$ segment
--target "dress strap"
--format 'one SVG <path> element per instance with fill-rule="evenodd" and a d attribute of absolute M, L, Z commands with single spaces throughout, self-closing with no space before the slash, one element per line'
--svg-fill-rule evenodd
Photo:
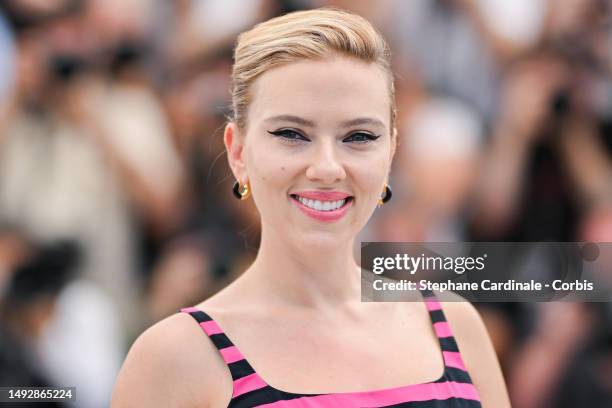
<path fill-rule="evenodd" d="M 445 366 L 450 367 L 457 368 L 464 371 L 467 371 L 462 358 L 456 341 L 454 337 L 450 326 L 446 318 L 441 305 L 433 291 L 429 290 L 421 290 L 425 304 L 430 316 L 433 325 L 433 329 L 439 341 L 443 356 Z"/>
<path fill-rule="evenodd" d="M 235 385 L 238 382 L 253 381 L 257 376 L 254 370 L 242 354 L 213 319 L 205 312 L 195 307 L 181 308 L 181 312 L 191 315 L 196 321 L 218 350 L 221 356 L 228 367 Z"/>

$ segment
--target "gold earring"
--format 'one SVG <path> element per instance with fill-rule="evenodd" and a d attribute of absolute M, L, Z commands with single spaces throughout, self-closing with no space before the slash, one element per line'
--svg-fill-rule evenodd
<path fill-rule="evenodd" d="M 232 188 L 233 193 L 236 198 L 241 200 L 245 200 L 249 198 L 251 193 L 250 190 L 250 186 L 248 180 L 243 186 L 243 188 L 241 192 L 240 189 L 240 183 L 236 180 Z"/>
<path fill-rule="evenodd" d="M 388 202 L 391 199 L 392 195 L 392 191 L 390 187 L 386 182 L 384 186 L 384 191 L 383 195 L 378 201 L 378 205 L 381 206 Z"/>

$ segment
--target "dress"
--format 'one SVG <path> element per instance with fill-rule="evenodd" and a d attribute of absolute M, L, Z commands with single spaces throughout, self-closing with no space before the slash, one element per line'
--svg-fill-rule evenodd
<path fill-rule="evenodd" d="M 423 291 L 424 300 L 441 347 L 445 366 L 443 374 L 439 379 L 431 382 L 368 391 L 314 394 L 301 394 L 288 392 L 274 388 L 258 375 L 241 353 L 212 318 L 202 310 L 192 307 L 181 309 L 182 312 L 190 314 L 197 322 L 219 351 L 223 359 L 228 366 L 233 380 L 233 394 L 227 408 L 265 407 L 270 408 L 314 408 L 331 407 L 408 408 L 424 408 L 453 407 L 472 408 L 481 407 L 479 395 L 465 367 L 457 345 L 440 304 L 432 292 Z"/>

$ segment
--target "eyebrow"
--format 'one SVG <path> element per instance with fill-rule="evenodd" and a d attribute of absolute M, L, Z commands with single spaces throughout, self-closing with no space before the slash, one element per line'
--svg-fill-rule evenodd
<path fill-rule="evenodd" d="M 270 117 L 265 119 L 264 122 L 290 122 L 309 127 L 315 127 L 315 123 L 313 121 L 302 118 L 298 116 L 285 114 Z M 386 128 L 385 124 L 380 120 L 375 118 L 365 117 L 361 117 L 345 121 L 341 123 L 341 127 L 349 127 L 361 125 L 372 125 L 380 127 L 384 129 Z"/>

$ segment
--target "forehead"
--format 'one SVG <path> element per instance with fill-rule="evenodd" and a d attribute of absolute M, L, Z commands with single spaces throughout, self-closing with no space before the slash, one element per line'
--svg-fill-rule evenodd
<path fill-rule="evenodd" d="M 367 63 L 354 58 L 338 56 L 316 60 L 302 60 L 271 69 L 258 78 L 251 89 L 252 100 L 248 115 L 250 124 L 256 125 L 269 117 L 283 115 L 295 115 L 314 122 L 316 126 L 333 126 L 360 117 L 365 117 L 377 119 L 384 124 L 385 130 L 389 129 L 390 100 L 387 76 L 381 68 L 373 63 Z"/>

